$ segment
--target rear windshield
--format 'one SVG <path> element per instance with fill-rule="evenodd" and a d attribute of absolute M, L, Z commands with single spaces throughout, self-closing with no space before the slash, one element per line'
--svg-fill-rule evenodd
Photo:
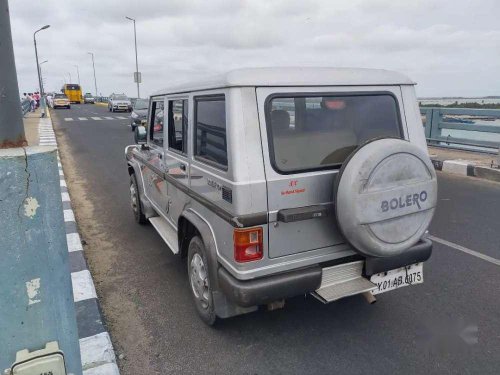
<path fill-rule="evenodd" d="M 80 90 L 80 86 L 76 84 L 67 84 L 66 86 L 66 90 Z"/>
<path fill-rule="evenodd" d="M 358 146 L 371 139 L 382 137 L 401 137 L 400 123 L 397 103 L 395 98 L 389 94 L 355 94 L 357 95 L 299 96 L 275 96 L 266 103 L 266 113 L 271 159 L 274 168 L 280 173 L 288 173 L 321 169 L 332 167 L 339 167 Z"/>
<path fill-rule="evenodd" d="M 63 94 L 55 94 L 54 98 L 57 99 L 67 99 L 67 96 Z"/>
<path fill-rule="evenodd" d="M 144 99 L 137 99 L 134 105 L 134 109 L 139 110 L 141 110 L 148 109 L 149 101 Z"/>

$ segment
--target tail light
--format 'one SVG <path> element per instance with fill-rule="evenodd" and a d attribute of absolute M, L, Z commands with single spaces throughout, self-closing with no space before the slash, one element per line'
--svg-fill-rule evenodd
<path fill-rule="evenodd" d="M 233 237 L 234 243 L 234 255 L 235 261 L 240 263 L 258 260 L 263 258 L 263 241 L 262 230 L 261 226 L 256 228 L 244 229 L 235 229 Z"/>

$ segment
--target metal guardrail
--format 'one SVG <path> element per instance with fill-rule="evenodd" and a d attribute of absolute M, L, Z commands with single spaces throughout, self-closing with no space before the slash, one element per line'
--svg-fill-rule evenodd
<path fill-rule="evenodd" d="M 25 116 L 29 111 L 30 113 L 31 107 L 31 102 L 28 100 L 22 100 L 21 103 L 21 107 L 23 116 Z"/>
<path fill-rule="evenodd" d="M 423 118 L 426 139 L 428 144 L 434 146 L 476 151 L 495 154 L 499 154 L 500 142 L 500 110 L 478 109 L 446 108 L 422 107 L 420 111 Z"/>

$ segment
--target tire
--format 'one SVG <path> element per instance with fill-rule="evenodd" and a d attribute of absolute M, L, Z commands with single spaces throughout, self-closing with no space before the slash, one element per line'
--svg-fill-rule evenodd
<path fill-rule="evenodd" d="M 71 108 L 70 104 L 68 107 L 67 105 L 67 109 L 71 109 Z"/>
<path fill-rule="evenodd" d="M 146 217 L 143 212 L 141 203 L 140 199 L 139 190 L 136 177 L 133 172 L 130 177 L 130 189 L 131 205 L 134 216 L 136 222 L 140 224 L 146 224 L 148 221 Z"/>
<path fill-rule="evenodd" d="M 189 243 L 187 265 L 189 282 L 189 286 L 196 308 L 198 314 L 202 321 L 211 327 L 216 321 L 216 317 L 208 268 L 208 264 L 205 247 L 200 237 L 194 236 Z"/>

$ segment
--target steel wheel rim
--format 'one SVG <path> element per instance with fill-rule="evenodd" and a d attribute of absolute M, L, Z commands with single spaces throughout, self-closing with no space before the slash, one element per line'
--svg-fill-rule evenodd
<path fill-rule="evenodd" d="M 191 260 L 190 265 L 190 278 L 191 286 L 193 293 L 195 297 L 200 303 L 203 309 L 207 309 L 209 305 L 209 295 L 208 280 L 208 276 L 205 265 L 201 256 L 197 253 L 195 253 Z"/>
<path fill-rule="evenodd" d="M 137 212 L 137 196 L 135 186 L 132 182 L 130 185 L 131 203 L 132 208 L 134 212 Z"/>

